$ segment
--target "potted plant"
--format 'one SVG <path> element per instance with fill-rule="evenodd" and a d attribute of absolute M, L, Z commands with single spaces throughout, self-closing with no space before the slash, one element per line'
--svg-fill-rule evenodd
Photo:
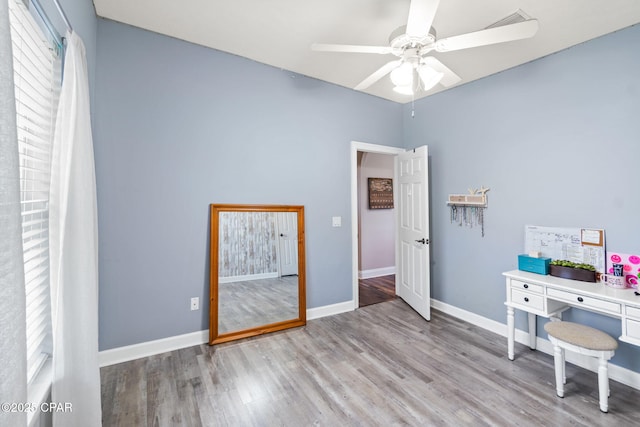
<path fill-rule="evenodd" d="M 595 267 L 589 264 L 580 263 L 576 263 L 566 260 L 551 260 L 549 267 L 549 274 L 553 276 L 569 279 L 590 282 L 596 282 L 597 275 Z"/>

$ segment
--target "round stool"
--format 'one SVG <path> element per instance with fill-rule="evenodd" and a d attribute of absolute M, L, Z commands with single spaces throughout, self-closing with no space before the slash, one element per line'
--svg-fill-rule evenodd
<path fill-rule="evenodd" d="M 552 321 L 545 324 L 544 328 L 547 333 L 554 347 L 554 357 L 556 388 L 557 396 L 564 397 L 564 386 L 566 382 L 565 369 L 565 350 L 571 351 L 599 359 L 598 376 L 600 411 L 607 413 L 608 409 L 609 384 L 608 379 L 608 360 L 612 358 L 619 342 L 607 334 L 599 330 L 580 324 L 563 321 Z"/>

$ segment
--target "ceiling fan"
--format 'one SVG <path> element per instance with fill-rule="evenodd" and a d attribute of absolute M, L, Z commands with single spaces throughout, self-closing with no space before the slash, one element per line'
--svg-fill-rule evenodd
<path fill-rule="evenodd" d="M 313 51 L 357 53 L 391 54 L 399 58 L 385 64 L 357 85 L 354 89 L 363 90 L 369 87 L 388 74 L 393 82 L 395 91 L 403 94 L 412 95 L 415 90 L 429 90 L 439 83 L 446 87 L 452 86 L 462 79 L 436 58 L 428 54 L 432 52 L 447 52 L 517 40 L 533 37 L 538 29 L 538 21 L 530 18 L 520 11 L 480 31 L 440 39 L 436 39 L 436 32 L 432 25 L 440 0 L 411 0 L 407 24 L 396 29 L 389 37 L 389 46 L 370 46 L 314 43 L 311 47 Z"/>

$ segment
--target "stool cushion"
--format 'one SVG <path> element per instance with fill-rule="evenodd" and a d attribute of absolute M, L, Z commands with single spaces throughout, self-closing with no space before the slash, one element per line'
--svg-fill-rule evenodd
<path fill-rule="evenodd" d="M 547 333 L 558 340 L 563 341 L 576 346 L 592 350 L 605 351 L 616 350 L 619 342 L 607 334 L 591 327 L 571 322 L 561 321 L 550 321 L 545 324 L 544 328 Z"/>

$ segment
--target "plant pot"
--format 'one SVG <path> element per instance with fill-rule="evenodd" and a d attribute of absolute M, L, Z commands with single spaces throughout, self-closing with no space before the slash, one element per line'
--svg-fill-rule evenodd
<path fill-rule="evenodd" d="M 553 276 L 558 277 L 574 280 L 589 282 L 596 282 L 596 272 L 577 268 L 560 266 L 554 265 L 549 265 L 549 274 Z"/>

